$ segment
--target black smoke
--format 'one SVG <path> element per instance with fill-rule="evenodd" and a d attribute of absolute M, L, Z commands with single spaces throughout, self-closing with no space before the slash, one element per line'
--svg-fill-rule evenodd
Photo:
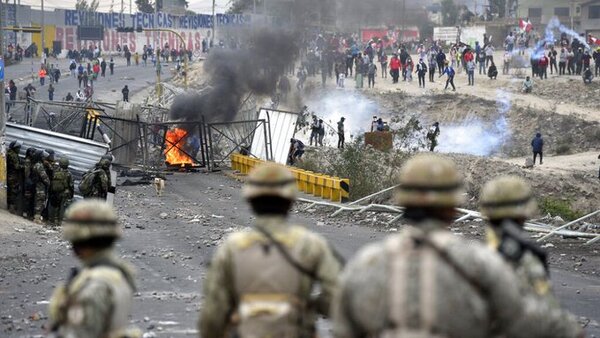
<path fill-rule="evenodd" d="M 208 121 L 219 122 L 227 122 L 233 120 L 247 95 L 251 93 L 258 96 L 267 95 L 272 95 L 276 90 L 278 80 L 298 55 L 298 50 L 293 33 L 262 28 L 239 34 L 240 47 L 232 49 L 216 48 L 211 49 L 204 66 L 205 73 L 209 76 L 210 87 L 197 94 L 186 94 L 176 97 L 171 107 L 170 115 L 172 119 L 188 121 L 199 121 L 203 115 Z"/>

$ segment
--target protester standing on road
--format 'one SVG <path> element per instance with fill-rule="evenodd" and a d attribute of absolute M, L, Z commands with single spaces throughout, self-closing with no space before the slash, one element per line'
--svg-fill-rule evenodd
<path fill-rule="evenodd" d="M 565 75 L 566 67 L 568 59 L 568 53 L 567 51 L 563 46 L 559 55 L 559 72 L 558 70 L 559 75 Z"/>
<path fill-rule="evenodd" d="M 543 149 L 544 141 L 542 137 L 541 133 L 537 133 L 535 137 L 531 142 L 532 149 L 533 153 L 533 164 L 535 165 L 537 155 L 539 155 L 540 159 L 539 164 L 543 164 Z"/>
<path fill-rule="evenodd" d="M 251 229 L 234 233 L 226 239 L 213 255 L 204 285 L 204 298 L 198 323 L 199 333 L 204 338 L 223 338 L 233 331 L 240 337 L 316 337 L 316 324 L 317 314 L 329 316 L 330 303 L 336 288 L 341 265 L 326 241 L 319 235 L 303 227 L 288 225 L 288 214 L 297 194 L 295 179 L 289 169 L 276 164 L 263 164 L 251 172 L 242 191 L 243 195 L 252 207 L 256 218 Z"/>
<path fill-rule="evenodd" d="M 393 54 L 390 61 L 390 72 L 393 80 L 393 84 L 398 83 L 399 78 L 399 74 L 401 65 L 399 60 L 397 54 Z"/>
<path fill-rule="evenodd" d="M 48 88 L 48 97 L 49 101 L 53 101 L 55 88 L 54 89 L 53 84 L 50 84 Z"/>
<path fill-rule="evenodd" d="M 338 141 L 338 145 L 337 148 L 340 149 L 344 149 L 345 135 L 344 125 L 345 117 L 341 117 L 340 121 L 337 124 Z"/>
<path fill-rule="evenodd" d="M 368 87 L 370 88 L 373 87 L 374 89 L 375 81 L 375 77 L 377 73 L 377 69 L 376 65 L 373 60 L 370 60 L 369 64 L 365 67 L 367 67 L 368 83 Z"/>
<path fill-rule="evenodd" d="M 115 64 L 113 59 L 112 56 L 109 63 L 110 75 L 114 75 L 114 66 Z"/>
<path fill-rule="evenodd" d="M 122 88 L 123 101 L 128 102 L 129 102 L 129 90 L 127 85 L 125 85 L 123 89 Z"/>
<path fill-rule="evenodd" d="M 45 80 L 47 73 L 44 67 L 42 66 L 38 72 L 39 79 L 40 83 L 40 86 L 44 86 L 45 82 Z"/>
<path fill-rule="evenodd" d="M 427 66 L 423 59 L 421 59 L 423 58 L 419 59 L 419 63 L 417 64 L 415 72 L 417 73 L 419 82 L 419 87 L 425 88 L 425 76 L 427 72 Z"/>
<path fill-rule="evenodd" d="M 474 75 L 476 66 L 474 61 L 472 60 L 471 60 L 467 62 L 466 67 L 468 78 L 468 85 L 474 86 Z"/>
<path fill-rule="evenodd" d="M 444 76 L 442 75 L 447 75 L 447 79 L 446 84 L 444 90 L 448 89 L 448 85 L 451 85 L 454 92 L 456 89 L 454 83 L 454 79 L 455 73 L 454 69 L 451 65 L 450 66 L 448 61 L 446 61 L 445 64 L 445 68 L 443 72 L 439 77 Z"/>
<path fill-rule="evenodd" d="M 105 77 L 106 68 L 107 64 L 105 60 L 103 58 L 100 64 L 101 72 L 101 76 L 104 77 Z"/>

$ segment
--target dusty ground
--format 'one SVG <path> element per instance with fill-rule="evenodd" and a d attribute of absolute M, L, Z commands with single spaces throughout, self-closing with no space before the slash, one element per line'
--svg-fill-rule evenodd
<path fill-rule="evenodd" d="M 118 189 L 116 204 L 125 232 L 124 238 L 118 246 L 118 251 L 138 268 L 138 292 L 135 296 L 132 322 L 148 332 L 154 332 L 159 337 L 194 336 L 197 312 L 202 302 L 201 290 L 206 266 L 216 245 L 230 232 L 250 224 L 252 219 L 248 209 L 239 194 L 240 183 L 219 173 L 207 174 L 178 174 L 168 177 L 165 193 L 162 198 L 156 197 L 151 186 L 122 187 Z M 58 232 L 48 230 L 2 213 L 0 217 L 0 295 L 0 337 L 33 337 L 42 335 L 47 315 L 46 304 L 55 283 L 67 276 L 69 268 L 77 264 L 65 242 L 61 240 Z M 554 247 L 550 248 L 553 284 L 556 292 L 564 305 L 579 316 L 591 334 L 600 335 L 600 309 L 596 306 L 600 300 L 600 279 L 598 275 L 598 246 L 583 250 L 574 242 L 554 239 Z M 328 218 L 321 207 L 307 212 L 294 212 L 293 219 L 324 235 L 344 256 L 349 257 L 362 246 L 400 228 L 401 224 L 386 227 L 363 221 L 347 214 L 337 218 Z M 451 229 L 456 233 L 476 239 L 481 238 L 482 224 L 459 224 Z M 325 321 L 320 327 L 324 337 L 328 336 L 328 325 Z"/>

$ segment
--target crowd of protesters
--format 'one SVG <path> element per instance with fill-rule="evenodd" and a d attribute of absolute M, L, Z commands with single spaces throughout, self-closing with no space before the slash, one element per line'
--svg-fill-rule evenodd
<path fill-rule="evenodd" d="M 322 86 L 335 78 L 335 83 L 339 88 L 347 87 L 349 79 L 354 78 L 354 88 L 363 89 L 366 78 L 368 88 L 375 87 L 376 82 L 390 77 L 392 83 L 411 82 L 414 76 L 418 78 L 419 87 L 425 88 L 427 76 L 430 83 L 435 81 L 435 76 L 446 76 L 446 89 L 456 90 L 454 82 L 455 74 L 464 72 L 467 76 L 469 86 L 475 86 L 475 73 L 495 81 L 500 73 L 496 62 L 501 62 L 502 75 L 509 75 L 513 67 L 522 67 L 529 62 L 531 66 L 531 75 L 527 82 L 531 83 L 533 78 L 546 79 L 549 74 L 581 76 L 587 84 L 600 72 L 600 47 L 596 46 L 594 50 L 587 48 L 585 35 L 573 39 L 563 33 L 557 41 L 542 41 L 538 34 L 534 31 L 530 33 L 509 32 L 503 42 L 493 43 L 485 33 L 482 38 L 482 43 L 476 42 L 473 46 L 459 42 L 444 46 L 440 41 L 426 42 L 421 43 L 414 41 L 403 44 L 377 38 L 373 38 L 367 41 L 360 41 L 357 35 L 331 34 L 316 34 L 305 41 L 301 60 L 296 70 L 292 65 L 290 72 L 295 71 L 298 89 L 303 90 L 307 77 L 320 75 Z M 502 45 L 497 52 L 494 43 Z M 527 85 L 527 93 L 533 88 Z M 500 54 L 501 60 L 494 59 Z"/>

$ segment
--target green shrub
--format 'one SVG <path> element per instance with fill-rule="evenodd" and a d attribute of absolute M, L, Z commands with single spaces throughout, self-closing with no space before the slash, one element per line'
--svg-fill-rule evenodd
<path fill-rule="evenodd" d="M 581 217 L 584 214 L 580 211 L 572 209 L 570 202 L 550 197 L 545 197 L 540 200 L 539 205 L 540 210 L 545 214 L 549 214 L 552 216 L 559 216 L 563 219 L 567 221 L 571 221 Z"/>

